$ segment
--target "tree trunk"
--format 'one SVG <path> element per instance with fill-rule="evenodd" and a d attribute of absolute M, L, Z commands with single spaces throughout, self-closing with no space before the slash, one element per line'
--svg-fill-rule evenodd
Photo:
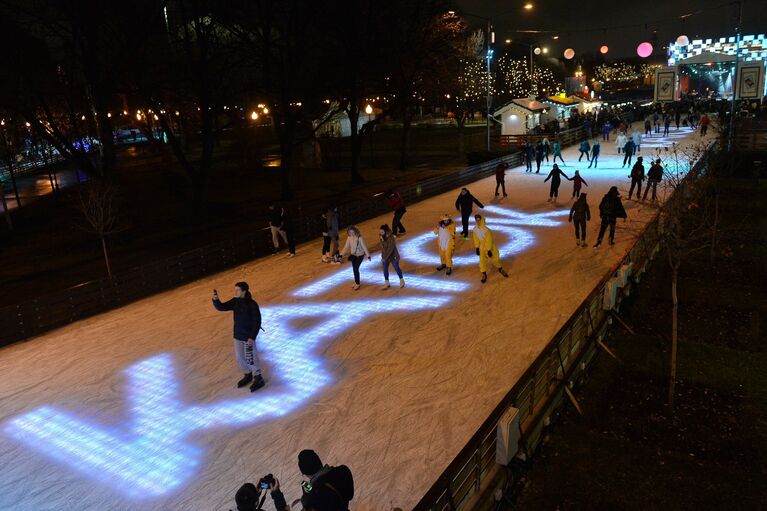
<path fill-rule="evenodd" d="M 351 183 L 356 184 L 364 182 L 359 172 L 359 168 L 362 145 L 362 139 L 360 135 L 358 121 L 359 123 L 359 108 L 355 100 L 351 100 L 347 112 L 350 124 L 351 163 Z"/>
<path fill-rule="evenodd" d="M 671 346 L 670 371 L 668 397 L 668 404 L 672 409 L 674 405 L 675 386 L 677 363 L 678 329 L 678 302 L 677 289 L 679 265 L 675 263 L 672 267 L 671 293 L 672 295 L 672 341 Z"/>
<path fill-rule="evenodd" d="M 405 107 L 403 119 L 403 128 L 401 142 L 401 149 L 399 169 L 402 171 L 406 170 L 408 166 L 408 158 L 410 137 L 412 122 L 412 116 L 409 108 Z"/>
<path fill-rule="evenodd" d="M 281 160 L 280 164 L 281 176 L 281 196 L 282 200 L 292 200 L 294 195 L 292 184 L 292 180 L 294 160 L 294 148 L 292 140 L 293 138 L 284 133 L 280 145 L 280 154 Z"/>
<path fill-rule="evenodd" d="M 462 117 L 461 119 L 457 119 L 458 135 L 458 151 L 460 156 L 465 156 L 465 133 L 464 129 L 465 121 Z"/>
<path fill-rule="evenodd" d="M 5 215 L 6 222 L 10 231 L 13 231 L 14 228 L 10 212 L 8 208 L 6 199 L 5 195 L 5 191 L 2 185 L 0 183 L 0 201 L 2 205 L 3 209 L 4 217 Z"/>
<path fill-rule="evenodd" d="M 20 197 L 18 189 L 15 175 L 15 171 L 13 167 L 13 160 L 8 160 L 7 164 L 9 173 L 12 183 L 14 195 L 16 202 L 17 207 L 20 209 L 22 205 L 21 204 Z"/>
<path fill-rule="evenodd" d="M 100 238 L 102 249 L 106 267 L 108 278 L 111 279 L 112 275 L 110 263 L 107 249 L 105 241 L 105 237 L 102 235 Z"/>

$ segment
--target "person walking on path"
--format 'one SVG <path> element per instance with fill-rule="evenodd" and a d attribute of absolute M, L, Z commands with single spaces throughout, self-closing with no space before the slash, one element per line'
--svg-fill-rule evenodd
<path fill-rule="evenodd" d="M 406 234 L 406 230 L 401 220 L 407 210 L 406 209 L 404 200 L 401 198 L 400 194 L 392 190 L 388 190 L 385 194 L 387 200 L 394 211 L 392 223 L 392 232 L 394 236 Z"/>
<path fill-rule="evenodd" d="M 347 238 L 341 254 L 345 255 L 349 252 L 349 259 L 352 264 L 355 284 L 353 288 L 355 291 L 360 289 L 360 273 L 359 269 L 365 257 L 369 260 L 371 259 L 369 251 L 359 230 L 356 226 L 349 226 L 347 229 Z"/>
<path fill-rule="evenodd" d="M 279 237 L 282 237 L 283 241 L 288 247 L 288 257 L 292 257 L 296 255 L 295 245 L 289 223 L 289 219 L 284 208 L 273 203 L 268 206 L 269 212 L 269 217 L 268 221 L 271 232 L 275 255 L 279 251 L 280 247 Z"/>
<path fill-rule="evenodd" d="M 661 160 L 658 159 L 652 163 L 647 173 L 647 184 L 641 200 L 645 201 L 649 190 L 652 189 L 651 201 L 657 201 L 657 184 L 662 180 L 663 174 L 663 168 L 661 165 Z"/>
<path fill-rule="evenodd" d="M 251 383 L 250 391 L 254 392 L 264 386 L 265 382 L 261 374 L 260 363 L 255 344 L 256 338 L 261 328 L 261 314 L 258 305 L 253 299 L 246 282 L 235 283 L 234 298 L 222 303 L 216 290 L 213 291 L 212 303 L 217 311 L 232 311 L 234 324 L 233 333 L 235 359 L 238 366 L 244 374 L 243 378 L 237 382 L 237 387 L 241 388 Z"/>
<path fill-rule="evenodd" d="M 620 199 L 617 187 L 613 186 L 605 195 L 600 203 L 599 208 L 601 223 L 597 241 L 593 248 L 597 248 L 601 245 L 605 232 L 609 225 L 609 244 L 614 246 L 614 237 L 617 218 L 627 218 L 625 210 Z"/>
<path fill-rule="evenodd" d="M 523 147 L 525 164 L 526 166 L 526 172 L 531 173 L 532 171 L 532 162 L 534 158 L 534 148 L 530 142 L 526 142 Z"/>
<path fill-rule="evenodd" d="M 615 144 L 617 149 L 617 154 L 621 154 L 621 152 L 626 143 L 627 139 L 626 135 L 622 132 L 619 132 L 616 138 Z"/>
<path fill-rule="evenodd" d="M 550 196 L 547 202 L 556 202 L 556 198 L 558 197 L 558 190 L 561 183 L 561 179 L 560 176 L 564 176 L 567 180 L 571 180 L 565 173 L 560 170 L 557 164 L 554 164 L 552 170 L 544 181 L 544 183 L 551 179 L 550 192 Z"/>
<path fill-rule="evenodd" d="M 323 232 L 322 262 L 340 264 L 339 245 L 339 225 L 337 208 L 331 207 L 327 207 L 322 215 L 325 222 L 325 228 Z"/>
<path fill-rule="evenodd" d="M 508 164 L 505 162 L 500 162 L 496 167 L 495 171 L 496 185 L 495 192 L 495 196 L 498 197 L 499 195 L 499 187 L 502 189 L 503 197 L 508 197 L 505 186 L 505 173 L 508 168 Z"/>
<path fill-rule="evenodd" d="M 580 154 L 578 160 L 579 163 L 584 155 L 585 155 L 587 159 L 587 161 L 590 161 L 589 153 L 591 148 L 590 143 L 589 145 L 588 139 L 585 138 L 580 142 L 579 149 Z"/>
<path fill-rule="evenodd" d="M 565 167 L 566 165 L 561 154 L 561 144 L 559 140 L 555 139 L 552 144 L 553 163 L 556 163 L 557 159 L 558 156 Z"/>
<path fill-rule="evenodd" d="M 576 245 L 584 248 L 587 246 L 586 239 L 586 223 L 591 219 L 589 207 L 586 200 L 587 194 L 583 192 L 575 202 L 571 208 L 569 216 L 569 222 L 573 222 L 575 229 Z"/>
<path fill-rule="evenodd" d="M 605 141 L 609 142 L 610 135 L 612 128 L 612 124 L 608 121 L 606 121 L 602 127 L 602 131 L 603 141 Z"/>
<path fill-rule="evenodd" d="M 656 110 L 653 115 L 653 123 L 655 127 L 655 132 L 656 134 L 660 134 L 660 125 L 661 127 L 659 114 Z"/>
<path fill-rule="evenodd" d="M 669 131 L 671 122 L 671 118 L 670 114 L 666 113 L 664 117 L 664 128 L 663 135 L 665 136 L 669 135 Z"/>
<path fill-rule="evenodd" d="M 436 268 L 438 272 L 446 268 L 446 275 L 451 275 L 452 271 L 452 258 L 455 246 L 455 224 L 449 216 L 445 213 L 441 218 L 437 226 L 433 231 L 437 236 L 438 249 L 440 257 L 440 265 Z"/>
<path fill-rule="evenodd" d="M 710 119 L 707 114 L 704 113 L 704 114 L 700 120 L 699 124 L 701 132 L 701 136 L 706 136 L 708 128 L 710 124 Z"/>
<path fill-rule="evenodd" d="M 601 150 L 601 146 L 598 138 L 596 138 L 591 148 L 591 160 L 588 168 L 592 168 L 592 164 L 596 169 L 598 160 Z"/>
<path fill-rule="evenodd" d="M 639 130 L 635 129 L 633 133 L 632 134 L 631 138 L 634 143 L 635 149 L 635 153 L 637 153 L 641 152 L 641 145 L 643 140 L 643 136 Z"/>
<path fill-rule="evenodd" d="M 547 137 L 544 137 L 542 140 L 543 151 L 545 160 L 548 164 L 549 160 L 550 148 L 550 143 Z"/>
<path fill-rule="evenodd" d="M 379 236 L 382 250 L 381 255 L 383 274 L 385 282 L 382 288 L 385 290 L 390 288 L 389 277 L 389 266 L 392 265 L 399 278 L 399 287 L 402 288 L 405 286 L 405 282 L 402 271 L 399 264 L 400 256 L 396 244 L 395 238 L 392 231 L 387 224 L 380 225 Z"/>
<path fill-rule="evenodd" d="M 536 144 L 535 149 L 536 171 L 536 173 L 540 173 L 540 169 L 542 161 L 543 161 L 543 145 L 540 141 Z"/>
<path fill-rule="evenodd" d="M 652 133 L 652 127 L 650 119 L 646 119 L 644 123 L 644 127 L 645 129 L 644 134 L 650 136 Z"/>
<path fill-rule="evenodd" d="M 635 146 L 634 142 L 632 138 L 628 138 L 623 148 L 624 154 L 623 167 L 625 167 L 627 163 L 631 166 L 633 156 L 635 151 Z"/>
<path fill-rule="evenodd" d="M 484 205 L 470 193 L 467 188 L 462 188 L 460 193 L 455 202 L 455 208 L 461 213 L 462 223 L 462 235 L 464 239 L 468 239 L 469 231 L 469 219 L 473 210 L 473 205 L 476 204 L 479 208 L 483 209 Z"/>
<path fill-rule="evenodd" d="M 491 231 L 485 224 L 485 219 L 480 213 L 475 216 L 475 226 L 473 230 L 473 236 L 477 256 L 479 256 L 479 268 L 482 275 L 481 282 L 485 283 L 487 279 L 487 263 L 488 259 L 492 264 L 504 277 L 508 278 L 508 274 L 503 268 L 500 259 L 500 254 L 498 249 L 494 243 Z"/>
<path fill-rule="evenodd" d="M 631 183 L 628 198 L 630 201 L 635 187 L 636 185 L 637 191 L 637 200 L 639 200 L 641 193 L 642 183 L 645 178 L 645 172 L 643 164 L 643 157 L 639 156 L 637 159 L 636 163 L 634 164 L 628 177 L 631 178 Z"/>
<path fill-rule="evenodd" d="M 576 170 L 574 176 L 571 180 L 572 180 L 574 184 L 572 197 L 575 198 L 579 197 L 581 193 L 581 189 L 582 185 L 588 186 L 585 180 L 580 175 L 578 170 Z"/>

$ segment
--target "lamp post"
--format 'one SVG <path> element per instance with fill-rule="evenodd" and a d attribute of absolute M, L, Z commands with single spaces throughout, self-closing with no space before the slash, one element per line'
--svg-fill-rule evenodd
<path fill-rule="evenodd" d="M 728 152 L 732 152 L 733 148 L 733 142 L 735 127 L 735 114 L 736 98 L 739 62 L 742 18 L 742 0 L 738 0 L 738 23 L 736 31 L 736 48 L 734 74 L 732 81 L 732 96 L 730 112 L 730 119 L 728 133 Z"/>

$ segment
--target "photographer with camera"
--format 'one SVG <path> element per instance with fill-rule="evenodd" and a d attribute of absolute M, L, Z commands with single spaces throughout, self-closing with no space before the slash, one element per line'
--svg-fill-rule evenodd
<path fill-rule="evenodd" d="M 324 465 L 315 451 L 311 450 L 302 450 L 298 456 L 299 469 L 303 475 L 309 477 L 309 481 L 302 481 L 303 494 L 301 500 L 304 511 L 348 511 L 348 506 L 354 495 L 354 487 L 353 478 L 350 470 L 346 465 L 334 466 Z"/>
<path fill-rule="evenodd" d="M 268 490 L 272 498 L 274 505 L 276 511 L 290 511 L 284 496 L 281 492 L 279 482 L 271 473 L 260 479 L 257 486 L 251 483 L 245 483 L 237 492 L 235 496 L 235 500 L 237 507 L 237 511 L 262 511 L 267 491 Z"/>

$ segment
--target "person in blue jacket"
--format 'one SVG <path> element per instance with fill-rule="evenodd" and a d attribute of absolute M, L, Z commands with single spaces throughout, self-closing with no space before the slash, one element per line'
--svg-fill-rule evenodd
<path fill-rule="evenodd" d="M 601 146 L 598 138 L 596 138 L 591 148 L 591 160 L 590 164 L 588 168 L 592 167 L 597 168 L 597 164 L 598 160 L 601 150 Z"/>
<path fill-rule="evenodd" d="M 590 161 L 589 152 L 591 148 L 587 138 L 584 138 L 581 142 L 579 147 L 580 155 L 578 159 L 579 163 L 584 155 L 585 155 L 587 159 L 587 161 Z"/>
<path fill-rule="evenodd" d="M 233 311 L 234 326 L 233 330 L 235 359 L 238 366 L 244 373 L 244 377 L 237 383 L 237 387 L 241 388 L 252 382 L 249 391 L 254 392 L 264 386 L 265 382 L 261 374 L 260 364 L 255 345 L 256 336 L 261 328 L 261 314 L 258 305 L 253 299 L 249 291 L 249 285 L 245 282 L 239 282 L 235 284 L 234 298 L 222 303 L 216 290 L 214 290 L 212 302 L 217 311 Z"/>

